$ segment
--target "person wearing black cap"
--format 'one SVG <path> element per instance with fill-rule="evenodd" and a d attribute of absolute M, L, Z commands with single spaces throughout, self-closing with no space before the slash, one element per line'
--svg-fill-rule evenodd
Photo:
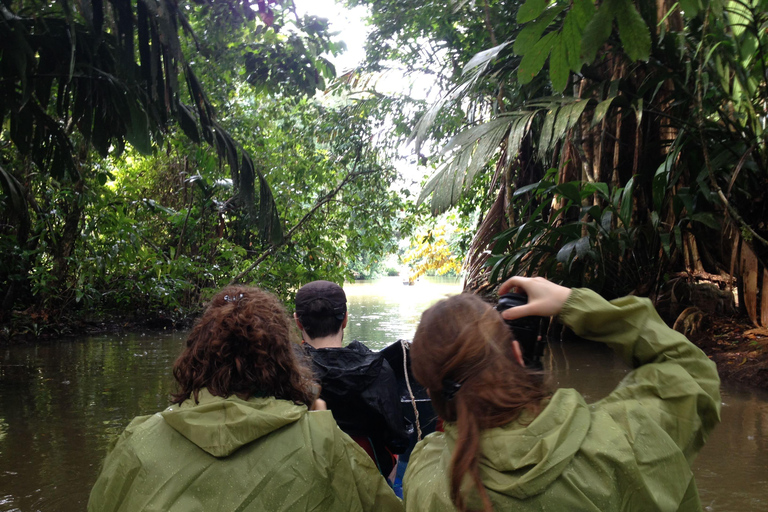
<path fill-rule="evenodd" d="M 320 396 L 326 403 L 340 428 L 361 445 L 369 454 L 385 477 L 389 476 L 396 463 L 395 454 L 401 453 L 407 449 L 409 441 L 401 408 L 396 377 L 389 364 L 380 353 L 372 351 L 356 339 L 344 348 L 343 343 L 343 332 L 348 320 L 345 292 L 335 283 L 320 280 L 312 282 L 300 288 L 295 297 L 296 311 L 294 315 L 295 321 L 303 336 L 304 346 L 312 361 L 315 374 L 321 384 Z"/>

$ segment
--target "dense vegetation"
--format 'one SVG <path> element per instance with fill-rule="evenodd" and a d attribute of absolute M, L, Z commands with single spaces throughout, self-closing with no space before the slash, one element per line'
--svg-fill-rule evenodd
<path fill-rule="evenodd" d="M 611 297 L 632 292 L 663 299 L 681 299 L 677 284 L 706 280 L 727 288 L 738 283 L 740 302 L 755 323 L 768 324 L 768 228 L 766 224 L 768 147 L 765 129 L 768 88 L 768 3 L 762 0 L 599 0 L 506 0 L 409 2 L 381 0 L 370 3 L 376 28 L 369 39 L 370 70 L 379 71 L 382 61 L 401 61 L 414 71 L 424 67 L 434 70 L 446 84 L 446 92 L 417 119 L 413 134 L 417 149 L 443 146 L 429 160 L 439 167 L 421 195 L 437 214 L 477 194 L 479 178 L 495 202 L 486 208 L 469 253 L 469 279 L 472 289 L 484 291 L 509 274 L 545 274 L 568 284 L 590 286 Z"/>
<path fill-rule="evenodd" d="M 68 329 L 72 324 L 113 318 L 149 320 L 168 326 L 193 314 L 210 291 L 232 281 L 256 282 L 289 300 L 291 287 L 315 278 L 339 280 L 353 277 L 347 262 L 366 254 L 357 267 L 369 266 L 397 243 L 396 233 L 410 230 L 401 196 L 392 186 L 397 176 L 383 148 L 370 144 L 381 123 L 377 102 L 353 101 L 341 95 L 333 101 L 319 102 L 314 96 L 336 72 L 322 54 L 339 52 L 344 44 L 332 41 L 326 20 L 296 14 L 292 2 L 114 0 L 107 2 L 5 2 L 0 13 L 2 45 L 0 204 L 0 319 L 6 335 Z"/>
<path fill-rule="evenodd" d="M 457 267 L 456 254 L 467 254 L 468 287 L 483 292 L 511 273 L 544 274 L 571 285 L 588 285 L 612 296 L 633 292 L 657 297 L 676 296 L 675 284 L 705 279 L 726 288 L 738 284 L 743 305 L 755 323 L 768 324 L 766 106 L 768 102 L 768 0 L 420 0 L 346 0 L 346 5 L 367 5 L 371 27 L 365 67 L 338 77 L 327 57 L 342 50 L 323 18 L 297 16 L 292 0 L 145 0 L 73 1 L 6 0 L 0 9 L 0 255 L 0 319 L 6 335 L 118 314 L 173 323 L 192 314 L 210 291 L 234 280 L 257 282 L 288 299 L 295 285 L 319 277 L 339 280 L 380 269 L 383 257 L 414 233 L 409 259 L 417 272 Z M 436 215 L 448 211 L 459 227 L 445 240 L 445 218 L 428 221 L 399 184 L 393 161 L 410 139 L 421 166 L 433 173 L 420 198 Z M 390 66 L 430 83 L 440 100 L 432 101 L 375 90 Z"/>

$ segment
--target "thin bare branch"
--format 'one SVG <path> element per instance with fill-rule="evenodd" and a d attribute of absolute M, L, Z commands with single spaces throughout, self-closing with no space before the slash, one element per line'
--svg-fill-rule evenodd
<path fill-rule="evenodd" d="M 288 242 L 296 232 L 306 224 L 322 206 L 331 201 L 347 184 L 364 175 L 371 174 L 374 170 L 368 170 L 358 171 L 357 168 L 360 162 L 362 155 L 361 149 L 357 147 L 357 154 L 351 171 L 330 191 L 318 199 L 310 210 L 290 229 L 287 232 L 280 243 L 273 243 L 244 270 L 234 277 L 227 286 L 235 284 L 240 281 L 247 275 L 255 269 L 267 258 Z"/>

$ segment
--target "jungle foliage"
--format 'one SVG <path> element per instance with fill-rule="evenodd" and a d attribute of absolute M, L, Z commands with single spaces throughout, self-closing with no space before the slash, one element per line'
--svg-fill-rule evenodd
<path fill-rule="evenodd" d="M 192 315 L 212 290 L 233 281 L 255 282 L 288 300 L 294 286 L 319 277 L 340 281 L 351 276 L 344 262 L 364 250 L 374 259 L 391 248 L 396 231 L 409 228 L 400 220 L 406 207 L 390 186 L 397 176 L 384 154 L 369 143 L 378 124 L 376 104 L 341 100 L 328 107 L 313 98 L 336 71 L 322 55 L 343 50 L 343 43 L 334 41 L 323 18 L 297 16 L 292 0 L 195 0 L 5 1 L 0 7 L 0 191 L 0 318 L 6 336 L 25 332 L 39 335 L 51 327 L 97 322 L 113 317 L 130 320 L 151 319 L 158 325 L 170 326 Z"/>
<path fill-rule="evenodd" d="M 632 292 L 662 298 L 675 282 L 705 279 L 728 288 L 738 283 L 740 302 L 755 323 L 768 324 L 767 211 L 768 0 L 345 0 L 348 5 L 368 5 L 371 27 L 366 68 L 339 76 L 325 56 L 342 50 L 323 18 L 297 16 L 292 0 L 6 0 L 0 4 L 0 317 L 6 333 L 39 332 L 69 319 L 98 321 L 110 313 L 152 316 L 168 326 L 193 313 L 211 290 L 233 281 L 256 282 L 288 299 L 295 285 L 319 277 L 337 280 L 376 268 L 398 238 L 414 232 L 429 246 L 418 217 L 427 206 L 436 215 L 451 209 L 472 229 L 456 237 L 450 251 L 466 251 L 467 287 L 482 293 L 510 274 L 543 274 L 572 286 L 590 286 L 611 297 Z M 424 76 L 442 93 L 438 101 L 383 95 L 370 87 L 389 66 Z M 419 161 L 434 172 L 415 207 L 404 192 L 393 188 L 397 175 L 390 162 L 410 139 Z"/>
<path fill-rule="evenodd" d="M 768 144 L 765 131 L 768 100 L 768 4 L 763 0 L 558 0 L 414 2 L 380 0 L 371 2 L 376 29 L 368 43 L 375 57 L 433 60 L 448 85 L 441 99 L 422 112 L 413 130 L 417 151 L 426 143 L 443 147 L 430 160 L 440 166 L 420 196 L 436 214 L 465 201 L 478 178 L 491 176 L 487 190 L 495 199 L 477 232 L 469 256 L 469 288 L 485 291 L 510 274 L 543 274 L 570 285 L 590 286 L 611 297 L 631 292 L 658 297 L 674 279 L 707 279 L 729 287 L 737 281 L 745 308 L 755 323 L 768 324 L 768 229 L 766 225 Z M 445 112 L 463 112 L 461 123 L 445 126 Z"/>
<path fill-rule="evenodd" d="M 404 252 L 400 259 L 411 271 L 403 278 L 412 284 L 423 275 L 450 276 L 458 276 L 462 268 L 461 256 L 465 251 L 457 250 L 456 246 L 466 228 L 455 228 L 462 225 L 454 218 L 449 225 L 446 221 L 450 219 L 441 219 L 441 221 L 432 226 L 424 226 L 413 235 L 409 249 Z"/>

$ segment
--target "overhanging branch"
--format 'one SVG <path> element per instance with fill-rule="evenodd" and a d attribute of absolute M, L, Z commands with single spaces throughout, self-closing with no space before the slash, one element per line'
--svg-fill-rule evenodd
<path fill-rule="evenodd" d="M 254 260 L 246 269 L 235 276 L 228 284 L 228 286 L 234 285 L 255 269 L 266 259 L 289 241 L 295 233 L 301 229 L 315 214 L 321 207 L 331 201 L 342 189 L 346 185 L 361 176 L 369 174 L 375 171 L 370 170 L 358 171 L 357 168 L 360 162 L 362 154 L 359 147 L 351 171 L 330 191 L 318 199 L 313 206 L 285 235 L 282 241 L 276 244 L 274 243 L 270 244 L 265 251 Z"/>

